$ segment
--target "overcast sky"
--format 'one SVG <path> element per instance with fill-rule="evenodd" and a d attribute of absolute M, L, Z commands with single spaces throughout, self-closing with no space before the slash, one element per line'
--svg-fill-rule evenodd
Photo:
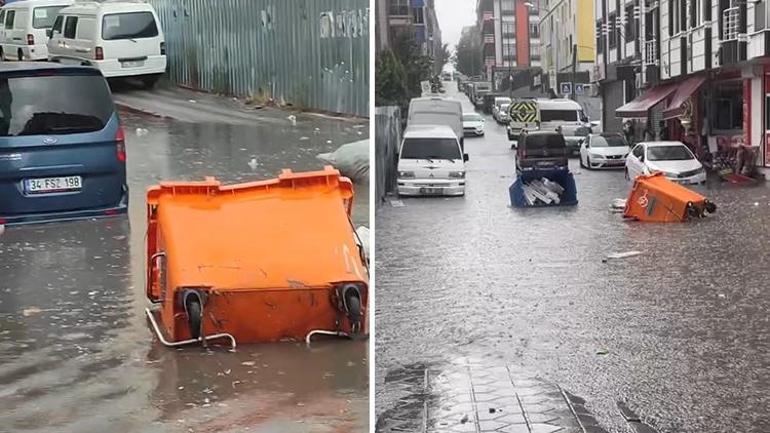
<path fill-rule="evenodd" d="M 440 28 L 442 33 L 442 42 L 449 44 L 450 51 L 453 51 L 460 38 L 461 32 L 463 27 L 469 26 L 475 24 L 475 12 L 476 0 L 435 0 L 435 5 Z"/>

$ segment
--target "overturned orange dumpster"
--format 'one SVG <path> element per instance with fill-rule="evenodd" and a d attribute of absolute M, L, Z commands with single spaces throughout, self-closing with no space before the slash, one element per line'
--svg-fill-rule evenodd
<path fill-rule="evenodd" d="M 661 222 L 683 222 L 693 218 L 699 218 L 716 211 L 716 205 L 710 202 L 703 196 L 683 186 L 669 180 L 660 171 L 649 175 L 640 175 L 635 180 L 624 210 L 624 217 L 640 221 Z"/>
<path fill-rule="evenodd" d="M 276 179 L 226 186 L 211 177 L 199 182 L 164 182 L 147 190 L 147 259 L 146 296 L 154 306 L 145 310 L 159 340 L 168 346 L 224 341 L 230 344 L 309 340 L 315 335 L 354 336 L 367 334 L 368 270 L 361 240 L 357 238 L 350 216 L 354 194 L 352 182 L 330 166 L 321 171 L 297 173 L 285 169 Z"/>

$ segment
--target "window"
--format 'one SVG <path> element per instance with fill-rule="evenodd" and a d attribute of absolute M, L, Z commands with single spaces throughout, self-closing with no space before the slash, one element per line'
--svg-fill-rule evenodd
<path fill-rule="evenodd" d="M 616 48 L 618 44 L 617 37 L 617 17 L 614 12 L 613 14 L 610 14 L 608 23 L 609 29 L 609 33 L 608 37 L 609 41 L 609 48 L 611 49 Z"/>
<path fill-rule="evenodd" d="M 682 0 L 672 0 L 670 4 L 670 20 L 672 23 L 671 28 L 669 34 L 671 36 L 676 35 L 680 33 L 680 13 Z"/>
<path fill-rule="evenodd" d="M 153 14 L 150 12 L 134 12 L 130 13 L 122 13 L 105 15 L 103 19 L 102 30 L 102 39 L 107 40 L 151 38 L 158 36 L 158 31 Z"/>
<path fill-rule="evenodd" d="M 515 43 L 511 42 L 507 42 L 509 43 L 503 43 L 503 55 L 512 56 L 514 55 L 516 51 L 516 47 Z"/>
<path fill-rule="evenodd" d="M 402 159 L 429 159 L 452 160 L 459 160 L 463 158 L 460 152 L 460 147 L 457 140 L 448 138 L 406 138 L 403 144 L 400 157 Z"/>
<path fill-rule="evenodd" d="M 0 136 L 14 136 L 52 134 L 69 134 L 98 131 L 103 129 L 114 114 L 114 107 L 106 81 L 101 75 L 90 74 L 89 75 L 65 76 L 23 77 L 0 80 L 0 106 L 5 107 L 0 115 Z"/>
<path fill-rule="evenodd" d="M 77 39 L 84 40 L 92 40 L 96 33 L 96 20 L 92 18 L 81 18 L 77 27 L 76 35 Z"/>
<path fill-rule="evenodd" d="M 625 41 L 631 41 L 635 40 L 636 36 L 636 31 L 637 21 L 635 17 L 635 9 L 637 8 L 636 4 L 628 4 L 625 9 L 625 20 L 624 31 Z"/>
<path fill-rule="evenodd" d="M 503 21 L 502 24 L 502 32 L 504 37 L 508 36 L 509 37 L 515 37 L 515 26 L 513 22 Z"/>
<path fill-rule="evenodd" d="M 414 22 L 416 24 L 423 24 L 425 23 L 424 16 L 424 8 L 422 7 L 416 7 L 413 12 Z"/>
<path fill-rule="evenodd" d="M 541 122 L 564 121 L 578 121 L 578 110 L 546 110 L 540 109 L 540 118 Z"/>
<path fill-rule="evenodd" d="M 597 54 L 603 54 L 604 52 L 604 42 L 605 40 L 602 33 L 602 29 L 603 25 L 601 20 L 596 21 L 596 46 Z"/>
<path fill-rule="evenodd" d="M 765 29 L 766 25 L 766 7 L 765 0 L 759 0 L 755 5 L 755 31 L 759 31 Z"/>
<path fill-rule="evenodd" d="M 71 16 L 67 18 L 64 29 L 64 38 L 70 39 L 74 39 L 76 35 L 76 31 L 78 19 L 78 17 L 73 17 Z"/>
<path fill-rule="evenodd" d="M 512 12 L 515 10 L 514 5 L 514 0 L 504 0 L 502 1 L 501 10 L 504 11 L 508 12 Z"/>
<path fill-rule="evenodd" d="M 395 15 L 400 16 L 409 15 L 409 0 L 390 0 L 389 15 Z"/>
<path fill-rule="evenodd" d="M 650 146 L 647 153 L 649 161 L 672 161 L 693 160 L 694 157 L 690 150 L 684 145 L 680 145 L 678 146 Z"/>
<path fill-rule="evenodd" d="M 9 29 L 13 28 L 15 17 L 15 11 L 11 10 L 7 12 L 5 19 L 5 29 Z"/>
<path fill-rule="evenodd" d="M 64 6 L 51 6 L 49 7 L 39 7 L 34 9 L 33 14 L 32 26 L 36 29 L 44 29 L 51 28 L 56 17 L 58 13 Z"/>
<path fill-rule="evenodd" d="M 60 15 L 61 16 L 57 16 L 53 24 L 52 30 L 52 34 L 59 35 L 62 33 L 62 29 L 63 25 L 64 17 Z"/>
<path fill-rule="evenodd" d="M 742 84 L 739 82 L 723 82 L 714 92 L 713 101 L 710 112 L 711 114 L 710 124 L 713 129 L 720 130 L 738 130 L 743 128 L 743 107 Z"/>
<path fill-rule="evenodd" d="M 634 156 L 641 159 L 644 153 L 644 147 L 641 145 L 637 145 L 633 150 L 632 152 Z"/>
<path fill-rule="evenodd" d="M 533 38 L 540 38 L 540 33 L 539 24 L 537 23 L 530 23 L 530 37 Z"/>
<path fill-rule="evenodd" d="M 4 10 L 0 11 L 0 27 L 3 26 L 4 26 L 5 14 L 5 12 L 7 11 Z"/>

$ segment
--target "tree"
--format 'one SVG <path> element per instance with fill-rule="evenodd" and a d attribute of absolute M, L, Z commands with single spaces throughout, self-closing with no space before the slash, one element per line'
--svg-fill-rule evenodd
<path fill-rule="evenodd" d="M 484 67 L 483 60 L 483 50 L 478 35 L 477 27 L 473 27 L 471 31 L 464 32 L 459 40 L 454 57 L 454 61 L 456 70 L 469 77 L 483 74 Z"/>
<path fill-rule="evenodd" d="M 378 57 L 375 72 L 375 99 L 376 106 L 384 106 L 389 105 L 404 106 L 408 99 L 406 85 L 406 74 L 403 66 L 392 50 L 384 50 Z"/>
<path fill-rule="evenodd" d="M 434 60 L 434 74 L 438 75 L 442 72 L 443 68 L 448 62 L 450 58 L 450 54 L 448 44 L 443 44 L 438 52 L 435 53 Z"/>
<path fill-rule="evenodd" d="M 405 32 L 398 35 L 395 40 L 393 46 L 393 52 L 403 66 L 406 76 L 405 82 L 408 99 L 420 96 L 422 92 L 420 82 L 430 80 L 433 63 L 433 59 L 422 54 L 420 48 L 416 43 L 414 39 L 414 35 L 409 32 Z"/>

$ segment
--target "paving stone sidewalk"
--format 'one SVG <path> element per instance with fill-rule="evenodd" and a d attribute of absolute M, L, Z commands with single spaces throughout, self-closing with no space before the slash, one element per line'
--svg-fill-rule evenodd
<path fill-rule="evenodd" d="M 466 359 L 462 359 L 439 370 L 424 367 L 421 378 L 419 369 L 405 373 L 394 379 L 408 384 L 412 391 L 409 397 L 402 399 L 396 407 L 382 414 L 376 430 L 383 433 L 402 432 L 437 433 L 484 433 L 488 432 L 513 433 L 606 433 L 586 408 L 584 400 L 569 393 L 557 386 L 522 372 L 516 368 L 505 364 Z"/>

